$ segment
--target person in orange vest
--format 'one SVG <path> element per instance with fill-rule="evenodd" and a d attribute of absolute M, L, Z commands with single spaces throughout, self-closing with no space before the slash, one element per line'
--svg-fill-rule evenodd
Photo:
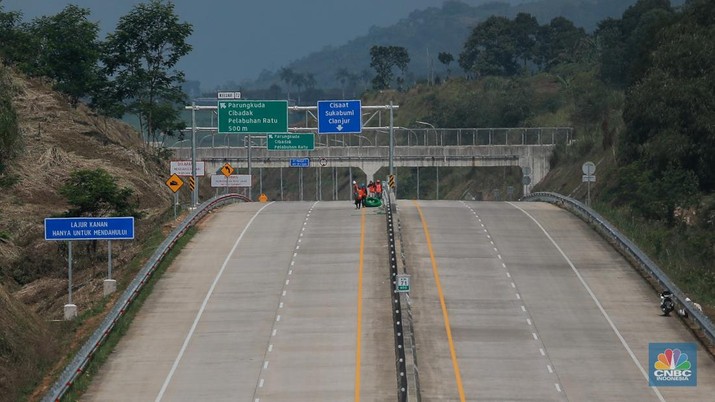
<path fill-rule="evenodd" d="M 359 209 L 361 202 L 359 195 L 359 187 L 355 181 L 352 182 L 353 196 L 356 210 L 357 209 Z"/>
<path fill-rule="evenodd" d="M 373 197 L 376 191 L 375 190 L 375 183 L 371 180 L 368 185 L 367 190 L 368 188 L 368 196 Z"/>
<path fill-rule="evenodd" d="M 367 196 L 367 191 L 364 185 L 364 184 L 358 188 L 358 193 L 355 202 L 357 210 L 358 209 L 360 209 L 363 205 L 364 207 L 365 199 Z"/>
<path fill-rule="evenodd" d="M 378 179 L 375 184 L 375 196 L 376 198 L 381 199 L 382 197 L 382 185 L 380 180 Z"/>

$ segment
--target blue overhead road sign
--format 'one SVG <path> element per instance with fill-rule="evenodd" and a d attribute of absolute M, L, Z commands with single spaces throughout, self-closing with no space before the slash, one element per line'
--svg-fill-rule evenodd
<path fill-rule="evenodd" d="M 310 167 L 310 159 L 308 158 L 292 158 L 294 159 L 290 159 L 290 167 L 295 167 L 306 168 Z"/>
<path fill-rule="evenodd" d="M 45 218 L 45 240 L 109 240 L 134 239 L 134 217 L 77 217 L 73 218 Z"/>
<path fill-rule="evenodd" d="M 362 133 L 361 104 L 361 100 L 333 100 L 331 101 L 318 101 L 318 134 Z"/>

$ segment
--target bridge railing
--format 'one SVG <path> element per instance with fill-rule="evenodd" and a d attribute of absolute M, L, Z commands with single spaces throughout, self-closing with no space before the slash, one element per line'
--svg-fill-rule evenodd
<path fill-rule="evenodd" d="M 686 296 L 671 280 L 656 263 L 651 260 L 643 251 L 599 214 L 575 199 L 554 193 L 546 192 L 536 192 L 522 198 L 522 201 L 541 201 L 555 204 L 570 211 L 594 227 L 604 238 L 610 242 L 625 256 L 636 264 L 640 271 L 653 281 L 657 283 L 660 288 L 670 290 L 678 303 L 687 312 L 688 317 L 711 346 L 715 346 L 715 327 L 708 317 L 691 303 L 685 301 Z"/>
<path fill-rule="evenodd" d="M 188 229 L 194 225 L 210 211 L 226 204 L 238 201 L 250 201 L 246 197 L 236 194 L 225 194 L 206 201 L 189 214 L 167 237 L 158 247 L 152 256 L 136 276 L 116 302 L 112 309 L 70 362 L 64 369 L 54 384 L 43 398 L 43 402 L 59 401 L 82 373 L 92 358 L 94 354 L 107 338 L 120 318 L 124 315 L 129 307 L 156 269 L 179 239 L 185 234 Z"/>
<path fill-rule="evenodd" d="M 397 127 L 393 130 L 395 146 L 420 147 L 525 145 L 548 145 L 569 144 L 573 139 L 573 129 L 569 127 L 503 128 L 413 128 Z M 316 147 L 382 147 L 389 146 L 389 129 L 365 127 L 362 134 L 316 134 Z M 197 148 L 215 148 L 248 147 L 248 134 L 218 134 L 215 127 L 198 127 L 196 142 Z M 169 148 L 191 148 L 191 129 L 187 128 L 183 134 L 183 138 L 164 136 L 160 143 Z M 251 143 L 253 148 L 267 148 L 266 134 L 251 134 Z"/>

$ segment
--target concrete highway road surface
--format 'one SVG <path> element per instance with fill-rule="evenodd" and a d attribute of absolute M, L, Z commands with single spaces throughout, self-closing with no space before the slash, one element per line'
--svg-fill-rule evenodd
<path fill-rule="evenodd" d="M 356 209 L 348 201 L 240 203 L 217 210 L 200 224 L 200 229 L 153 290 L 129 330 L 95 378 L 83 401 L 397 401 L 397 388 L 385 215 L 381 208 Z M 407 270 L 411 277 L 410 297 L 421 401 L 715 401 L 715 361 L 697 344 L 697 387 L 649 387 L 648 344 L 656 342 L 697 342 L 677 317 L 661 317 L 656 293 L 605 240 L 568 212 L 544 203 L 398 200 L 398 211 Z"/>
<path fill-rule="evenodd" d="M 400 201 L 399 205 L 408 270 L 412 280 L 412 307 L 422 401 L 452 400 L 501 401 L 715 401 L 715 362 L 698 344 L 698 387 L 648 387 L 648 346 L 649 342 L 696 342 L 677 318 L 660 316 L 658 296 L 617 252 L 584 223 L 569 213 L 549 204 L 528 203 L 435 201 Z"/>
<path fill-rule="evenodd" d="M 351 202 L 284 202 L 271 204 L 243 203 L 227 207 L 213 213 L 157 285 L 128 332 L 94 381 L 83 400 L 102 401 L 343 401 L 359 399 L 392 402 L 397 396 L 387 250 L 385 217 L 377 208 L 356 210 Z"/>

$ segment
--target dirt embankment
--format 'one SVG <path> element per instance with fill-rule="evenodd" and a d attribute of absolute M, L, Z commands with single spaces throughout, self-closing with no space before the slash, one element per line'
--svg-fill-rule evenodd
<path fill-rule="evenodd" d="M 82 104 L 73 109 L 64 97 L 52 91 L 47 83 L 35 79 L 29 80 L 8 71 L 12 103 L 17 113 L 22 138 L 20 154 L 9 161 L 2 175 L 5 183 L 14 183 L 0 189 L 0 401 L 24 399 L 31 394 L 49 370 L 57 370 L 66 357 L 68 345 L 76 344 L 92 330 L 98 319 L 81 320 L 72 326 L 62 322 L 62 307 L 67 301 L 67 248 L 65 242 L 44 241 L 44 218 L 63 214 L 69 207 L 58 191 L 74 170 L 103 168 L 115 178 L 118 186 L 132 188 L 144 218 L 136 220 L 135 240 L 112 242 L 114 274 L 120 283 L 131 275 L 125 267 L 137 254 L 143 237 L 159 223 L 161 216 L 171 207 L 171 197 L 163 182 L 168 171 L 168 162 L 160 160 L 152 150 L 146 149 L 138 133 L 130 126 L 120 121 L 99 116 Z M 102 305 L 102 282 L 106 275 L 107 242 L 75 242 L 73 248 L 73 302 L 82 313 Z"/>

